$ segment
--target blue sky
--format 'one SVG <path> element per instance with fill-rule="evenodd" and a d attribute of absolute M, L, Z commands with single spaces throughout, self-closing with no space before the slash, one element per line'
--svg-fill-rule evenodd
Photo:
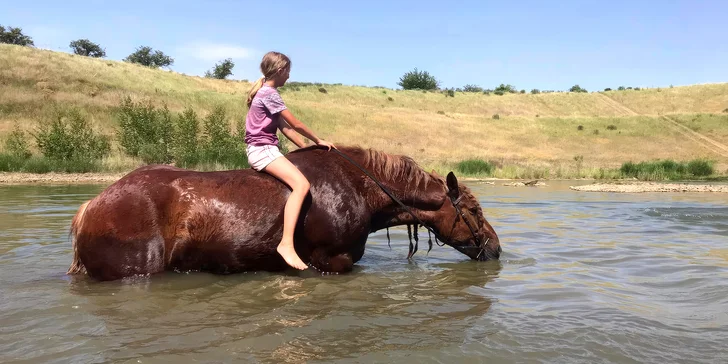
<path fill-rule="evenodd" d="M 181 73 L 201 75 L 221 59 L 231 56 L 236 64 L 233 78 L 248 79 L 259 77 L 258 66 L 262 55 L 270 49 L 289 54 L 293 63 L 290 80 L 395 87 L 400 75 L 416 67 L 430 72 L 446 87 L 459 87 L 473 83 L 490 89 L 501 83 L 510 83 L 521 89 L 564 90 L 575 84 L 593 90 L 621 86 L 659 87 L 728 81 L 728 1 L 454 1 L 237 1 L 0 1 L 0 25 L 21 27 L 39 47 L 68 52 L 68 42 L 85 37 L 106 47 L 108 59 L 121 60 L 142 44 L 161 50 L 175 59 L 172 69 Z"/>

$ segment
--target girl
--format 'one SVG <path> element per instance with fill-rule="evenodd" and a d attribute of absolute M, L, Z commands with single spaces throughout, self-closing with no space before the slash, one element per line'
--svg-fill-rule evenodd
<path fill-rule="evenodd" d="M 276 132 L 279 128 L 285 136 L 300 148 L 306 146 L 298 132 L 313 141 L 318 145 L 325 146 L 330 150 L 334 145 L 319 138 L 287 109 L 277 90 L 278 87 L 283 86 L 289 77 L 291 62 L 286 55 L 276 52 L 269 52 L 263 56 L 260 68 L 264 76 L 255 83 L 248 95 L 247 102 L 249 109 L 246 119 L 246 130 L 245 139 L 248 161 L 253 169 L 270 174 L 287 184 L 292 190 L 284 208 L 284 219 L 283 236 L 277 248 L 278 252 L 291 267 L 302 270 L 308 266 L 299 258 L 294 248 L 293 235 L 301 206 L 310 186 L 304 175 L 279 152 Z"/>

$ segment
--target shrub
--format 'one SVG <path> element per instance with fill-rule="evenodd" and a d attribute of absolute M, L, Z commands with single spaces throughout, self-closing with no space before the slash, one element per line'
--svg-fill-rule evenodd
<path fill-rule="evenodd" d="M 158 50 L 154 51 L 151 47 L 146 46 L 142 46 L 135 49 L 137 50 L 124 59 L 125 62 L 135 63 L 154 68 L 165 67 L 171 66 L 174 62 L 174 59 L 166 55 L 162 52 Z"/>
<path fill-rule="evenodd" d="M 199 123 L 197 115 L 191 108 L 186 108 L 180 116 L 176 119 L 172 142 L 172 147 L 171 149 L 172 155 L 177 165 L 185 168 L 195 165 L 199 160 L 198 143 L 199 145 Z"/>
<path fill-rule="evenodd" d="M 440 110 L 436 112 L 438 113 L 436 114 L 445 115 L 445 112 L 441 110 Z"/>
<path fill-rule="evenodd" d="M 16 124 L 14 128 L 10 133 L 7 138 L 4 146 L 5 152 L 14 157 L 24 160 L 30 157 L 31 155 L 29 144 L 26 138 L 25 133 L 20 127 Z"/>
<path fill-rule="evenodd" d="M 711 176 L 714 172 L 714 166 L 712 161 L 698 159 L 690 161 L 687 165 L 687 172 L 694 176 L 698 177 L 705 176 Z"/>
<path fill-rule="evenodd" d="M 465 85 L 462 89 L 463 92 L 483 92 L 483 88 L 476 85 L 475 85 L 467 84 L 469 85 Z"/>
<path fill-rule="evenodd" d="M 625 87 L 623 86 L 619 86 L 618 89 L 620 91 L 624 91 L 625 89 Z"/>
<path fill-rule="evenodd" d="M 605 128 L 608 130 L 615 130 L 618 128 L 614 125 L 609 125 Z"/>
<path fill-rule="evenodd" d="M 24 46 L 35 46 L 32 38 L 22 33 L 22 29 L 18 27 L 8 27 L 7 30 L 4 26 L 0 25 L 0 43 L 4 43 L 17 45 Z"/>
<path fill-rule="evenodd" d="M 520 92 L 521 94 L 525 94 L 526 92 L 525 88 L 524 90 L 523 88 Z"/>
<path fill-rule="evenodd" d="M 39 122 L 35 136 L 37 145 L 42 154 L 49 159 L 59 161 L 91 162 L 102 158 L 110 153 L 110 142 L 109 138 L 94 131 L 85 117 L 78 111 L 74 109 L 66 111 L 59 111 L 52 119 Z"/>
<path fill-rule="evenodd" d="M 392 102 L 395 100 L 391 97 L 386 98 L 388 99 L 388 101 Z"/>
<path fill-rule="evenodd" d="M 585 89 L 581 87 L 578 84 L 573 86 L 568 90 L 571 92 L 582 93 L 586 93 L 589 92 Z"/>
<path fill-rule="evenodd" d="M 327 94 L 327 90 L 323 87 L 321 87 L 317 90 L 322 93 Z"/>
<path fill-rule="evenodd" d="M 515 86 L 508 84 L 509 85 L 504 84 L 500 84 L 499 86 L 495 88 L 494 92 L 498 95 L 502 95 L 506 93 L 516 93 L 518 92 L 515 87 Z"/>
<path fill-rule="evenodd" d="M 122 102 L 118 116 L 120 128 L 117 132 L 119 141 L 126 154 L 136 157 L 141 157 L 145 163 L 169 163 L 172 158 L 170 151 L 170 145 L 172 141 L 173 128 L 171 115 L 166 106 L 158 111 L 149 101 L 146 105 L 132 102 L 130 97 L 126 97 Z"/>
<path fill-rule="evenodd" d="M 540 94 L 540 90 L 536 89 L 532 89 L 531 92 L 531 94 Z"/>
<path fill-rule="evenodd" d="M 438 88 L 439 84 L 435 77 L 431 75 L 426 71 L 419 71 L 416 67 L 414 70 L 406 73 L 401 77 L 398 83 L 404 90 L 411 90 L 415 89 L 426 90 L 434 90 Z"/>
<path fill-rule="evenodd" d="M 451 89 L 447 89 L 445 92 L 445 96 L 448 97 L 448 96 L 450 97 L 454 97 L 455 95 L 455 90 Z"/>
<path fill-rule="evenodd" d="M 70 42 L 69 46 L 72 50 L 74 54 L 96 58 L 102 58 L 106 56 L 105 50 L 101 48 L 101 46 L 87 39 L 80 39 Z"/>
<path fill-rule="evenodd" d="M 211 71 L 206 71 L 205 76 L 206 78 L 224 79 L 233 74 L 232 71 L 235 65 L 233 61 L 229 58 L 228 58 L 216 64 Z"/>
<path fill-rule="evenodd" d="M 492 119 L 499 120 L 500 118 L 499 114 L 494 114 L 492 117 Z"/>
<path fill-rule="evenodd" d="M 727 108 L 723 110 L 723 113 L 728 113 L 728 108 Z"/>
<path fill-rule="evenodd" d="M 203 121 L 204 131 L 201 142 L 201 161 L 212 163 L 220 163 L 228 167 L 237 168 L 244 168 L 248 166 L 246 154 L 240 138 L 236 138 L 231 134 L 229 122 L 226 119 L 226 113 L 224 108 L 220 106 L 215 108 Z M 238 134 L 245 131 L 238 129 Z"/>
<path fill-rule="evenodd" d="M 480 159 L 471 159 L 459 162 L 456 166 L 456 168 L 460 174 L 472 175 L 481 174 L 490 175 L 494 169 L 492 163 L 484 161 Z"/>
<path fill-rule="evenodd" d="M 612 89 L 610 88 L 605 88 L 604 90 L 605 92 L 610 91 L 612 91 Z"/>
<path fill-rule="evenodd" d="M 670 160 L 661 160 L 646 162 L 641 162 L 637 164 L 631 162 L 623 163 L 619 171 L 625 176 L 637 178 L 643 180 L 683 179 L 690 176 L 701 177 L 712 175 L 714 172 L 713 162 L 705 160 L 697 159 L 687 163 L 681 163 Z"/>
<path fill-rule="evenodd" d="M 599 130 L 597 129 L 596 128 L 593 132 L 594 135 L 598 135 L 599 134 Z"/>
<path fill-rule="evenodd" d="M 583 125 L 578 125 L 577 128 L 577 130 L 582 131 L 584 129 Z"/>

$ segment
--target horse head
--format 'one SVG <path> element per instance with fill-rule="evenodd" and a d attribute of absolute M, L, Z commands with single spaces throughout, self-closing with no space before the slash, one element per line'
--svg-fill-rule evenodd
<path fill-rule="evenodd" d="M 467 187 L 459 183 L 454 174 L 450 172 L 446 177 L 447 200 L 437 212 L 437 217 L 434 228 L 437 230 L 440 240 L 474 260 L 484 261 L 499 258 L 501 251 L 499 239 L 494 230 L 484 216 L 479 202 Z M 441 178 L 433 171 L 434 176 Z"/>

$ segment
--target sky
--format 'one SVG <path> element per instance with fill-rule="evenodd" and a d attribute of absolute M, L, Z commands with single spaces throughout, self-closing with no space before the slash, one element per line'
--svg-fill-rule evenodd
<path fill-rule="evenodd" d="M 455 1 L 184 1 L 136 0 L 114 1 L 0 0 L 0 25 L 19 27 L 34 40 L 36 47 L 67 52 L 70 41 L 84 37 L 106 48 L 108 59 L 121 60 L 140 46 L 149 46 L 174 58 L 173 71 L 193 75 L 202 75 L 225 57 L 235 61 L 232 78 L 251 80 L 260 77 L 259 64 L 264 53 L 273 50 L 287 54 L 292 60 L 291 81 L 323 82 L 396 88 L 400 77 L 415 68 L 426 71 L 436 77 L 442 87 L 461 87 L 469 83 L 491 89 L 502 83 L 515 85 L 518 89 L 567 90 L 576 83 L 590 91 L 621 86 L 660 87 L 728 81 L 728 1 L 615 0 L 605 1 Z"/>

